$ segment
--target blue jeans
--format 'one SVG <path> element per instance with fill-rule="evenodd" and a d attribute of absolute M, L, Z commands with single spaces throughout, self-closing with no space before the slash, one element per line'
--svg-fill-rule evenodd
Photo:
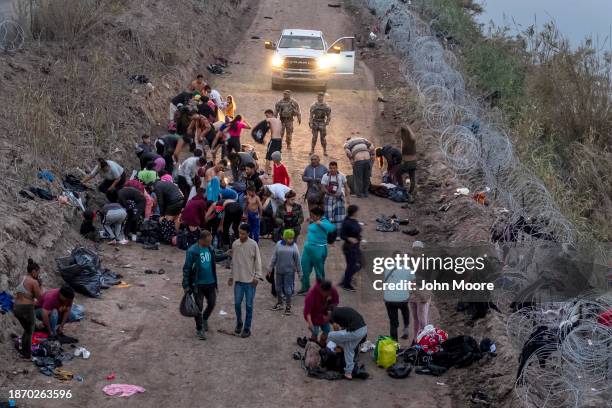
<path fill-rule="evenodd" d="M 58 309 L 53 309 L 49 314 L 50 334 L 55 335 L 58 324 L 63 318 L 63 314 L 58 313 Z M 81 305 L 73 304 L 72 306 L 70 315 L 66 323 L 82 320 L 84 316 L 84 309 Z M 42 308 L 35 308 L 35 314 L 37 319 L 42 321 Z"/>
<path fill-rule="evenodd" d="M 246 315 L 243 328 L 246 330 L 250 330 L 253 312 L 253 305 L 256 289 L 252 283 L 240 282 L 235 282 L 234 286 L 235 306 L 235 310 L 237 321 L 237 326 L 243 325 L 242 314 L 242 306 L 243 298 L 246 298 Z"/>
<path fill-rule="evenodd" d="M 313 337 L 318 337 L 318 336 L 321 330 L 324 334 L 328 334 L 331 332 L 332 328 L 330 323 L 326 323 L 320 326 L 318 325 L 313 325 L 312 332 Z"/>
<path fill-rule="evenodd" d="M 248 223 L 250 230 L 250 238 L 252 238 L 255 242 L 259 242 L 260 228 L 260 220 L 259 213 L 255 211 L 248 211 L 247 214 L 248 219 Z"/>

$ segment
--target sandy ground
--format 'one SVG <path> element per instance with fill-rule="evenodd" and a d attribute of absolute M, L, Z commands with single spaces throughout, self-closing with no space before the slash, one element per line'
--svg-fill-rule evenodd
<path fill-rule="evenodd" d="M 100 300 L 79 299 L 87 309 L 86 321 L 68 327 L 67 332 L 77 336 L 93 356 L 88 360 L 75 360 L 64 367 L 85 378 L 81 385 L 75 381 L 65 385 L 36 373 L 22 374 L 21 370 L 34 370 L 28 362 L 17 365 L 12 379 L 20 388 L 33 389 L 70 388 L 73 394 L 71 401 L 30 401 L 21 406 L 36 407 L 139 407 L 160 406 L 219 407 L 234 406 L 281 407 L 366 406 L 395 407 L 450 406 L 450 390 L 441 379 L 415 375 L 404 381 L 391 379 L 366 356 L 362 356 L 372 377 L 367 381 L 344 381 L 328 382 L 307 378 L 297 362 L 291 359 L 296 337 L 305 334 L 305 324 L 301 315 L 303 298 L 297 298 L 294 308 L 295 316 L 287 317 L 267 309 L 274 303 L 266 283 L 257 288 L 252 338 L 242 339 L 216 333 L 217 328 L 232 329 L 234 325 L 233 294 L 226 284 L 228 270 L 219 268 L 220 285 L 217 306 L 210 321 L 211 332 L 207 341 L 196 340 L 193 320 L 181 317 L 178 312 L 178 304 L 182 295 L 180 284 L 183 253 L 173 248 L 163 248 L 159 252 L 145 251 L 138 244 L 117 250 L 102 246 L 105 266 L 123 274 L 132 287 L 107 289 Z M 231 68 L 231 75 L 212 79 L 214 86 L 224 94 L 232 93 L 236 98 L 239 112 L 254 125 L 263 117 L 263 111 L 281 97 L 280 93 L 270 90 L 267 62 L 270 55 L 265 51 L 261 40 L 250 40 L 252 35 L 275 40 L 283 27 L 297 27 L 323 30 L 329 43 L 338 37 L 356 32 L 352 19 L 342 9 L 328 8 L 326 0 L 308 1 L 308 7 L 297 7 L 282 0 L 262 0 L 245 41 L 227 46 L 234 52 L 230 59 L 241 63 Z M 360 62 L 355 76 L 334 81 L 328 90 L 328 100 L 334 113 L 328 139 L 330 155 L 324 162 L 334 159 L 342 160 L 341 171 L 351 174 L 341 147 L 347 136 L 357 132 L 377 142 L 378 94 L 373 74 L 364 63 Z M 350 198 L 363 209 L 361 217 L 366 224 L 364 236 L 370 243 L 402 239 L 409 245 L 406 235 L 376 233 L 374 219 L 381 213 L 400 213 L 399 205 L 379 198 L 360 199 Z M 383 301 L 366 301 L 359 294 L 340 291 L 341 303 L 355 307 L 363 313 L 368 324 L 370 341 L 389 330 Z M 310 135 L 307 125 L 296 126 L 292 151 L 283 153 L 296 190 L 303 193 L 301 174 L 308 161 L 307 154 L 310 148 Z M 116 373 L 116 383 L 141 385 L 147 389 L 146 393 L 125 399 L 107 397 L 101 391 L 110 373 Z M 338 244 L 333 246 L 328 257 L 327 275 L 337 282 L 342 274 L 345 263 Z M 294 93 L 305 113 L 315 98 L 315 92 Z M 272 246 L 270 241 L 264 240 L 261 245 L 264 261 L 268 263 Z M 143 270 L 165 268 L 165 275 L 144 275 Z M 436 319 L 437 312 L 432 310 L 432 319 Z M 92 318 L 106 325 L 93 323 Z M 264 147 L 258 147 L 262 157 Z"/>

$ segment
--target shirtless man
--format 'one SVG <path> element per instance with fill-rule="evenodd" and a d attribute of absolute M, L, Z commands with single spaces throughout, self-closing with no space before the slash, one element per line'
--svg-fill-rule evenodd
<path fill-rule="evenodd" d="M 227 161 L 225 160 L 221 160 L 214 166 L 208 169 L 205 174 L 206 186 L 211 179 L 216 176 L 220 179 L 218 180 L 223 180 L 224 178 L 224 172 L 227 165 Z"/>
<path fill-rule="evenodd" d="M 196 78 L 196 80 L 192 81 L 189 87 L 189 91 L 194 92 L 196 91 L 200 93 L 200 95 L 204 95 L 205 93 L 206 82 L 204 81 L 204 77 L 202 74 L 198 74 Z"/>
<path fill-rule="evenodd" d="M 253 239 L 254 241 L 259 242 L 260 219 L 262 218 L 263 208 L 262 203 L 260 197 L 256 193 L 256 188 L 253 186 L 249 186 L 247 190 L 246 204 L 243 218 L 246 220 L 250 228 L 249 237 Z"/>
<path fill-rule="evenodd" d="M 271 138 L 268 144 L 266 152 L 266 157 L 265 170 L 266 174 L 270 174 L 270 164 L 272 159 L 271 155 L 276 151 L 281 152 L 282 150 L 282 136 L 281 134 L 282 124 L 281 120 L 274 116 L 274 111 L 270 109 L 265 111 L 266 119 L 270 126 Z"/>

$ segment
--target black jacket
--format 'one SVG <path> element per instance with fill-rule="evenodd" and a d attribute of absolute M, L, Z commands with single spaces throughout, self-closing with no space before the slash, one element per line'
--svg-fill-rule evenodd
<path fill-rule="evenodd" d="M 183 194 L 181 192 L 178 186 L 172 182 L 168 181 L 159 181 L 155 183 L 155 191 L 161 215 L 164 215 L 168 206 L 172 205 L 184 200 Z"/>
<path fill-rule="evenodd" d="M 390 145 L 385 145 L 382 149 L 382 154 L 386 161 L 389 167 L 391 167 L 400 164 L 402 161 L 402 155 L 400 150 Z"/>
<path fill-rule="evenodd" d="M 129 205 L 129 201 L 133 201 L 139 214 L 143 215 L 145 211 L 146 203 L 146 199 L 143 193 L 137 189 L 133 187 L 124 187 L 118 191 L 118 203 L 130 213 Z"/>

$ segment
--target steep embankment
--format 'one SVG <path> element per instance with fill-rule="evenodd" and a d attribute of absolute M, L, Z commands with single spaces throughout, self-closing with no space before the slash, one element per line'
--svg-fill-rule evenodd
<path fill-rule="evenodd" d="M 2 179 L 0 186 L 0 291 L 13 287 L 24 272 L 28 256 L 37 260 L 43 267 L 43 282 L 48 287 L 58 283 L 54 259 L 82 241 L 78 233 L 80 214 L 77 209 L 54 201 L 31 201 L 19 196 L 19 191 L 28 185 L 49 188 L 55 195 L 61 191 L 58 179 L 66 172 L 81 176 L 77 169 L 90 169 L 96 157 L 103 156 L 125 164 L 128 169 L 134 168 L 133 146 L 142 133 L 156 133 L 160 125 L 155 118 L 165 117 L 169 98 L 185 87 L 199 71 L 210 77 L 205 67 L 224 54 L 230 35 L 239 36 L 252 9 L 257 7 L 257 1 L 232 0 L 227 2 L 184 0 L 170 2 L 151 0 L 136 3 L 122 0 L 77 3 L 73 0 L 61 0 L 43 3 L 33 17 L 34 29 L 42 39 L 29 41 L 18 53 L 0 55 L 0 95 L 4 108 L 0 110 L 0 172 Z M 7 342 L 15 321 L 3 314 L 0 318 L 0 342 Z M 39 169 L 50 169 L 57 178 L 51 185 L 36 178 Z M 153 87 L 128 80 L 131 75 L 146 75 Z M 0 361 L 7 349 L 3 345 L 0 349 Z M 29 15 L 21 15 L 22 21 L 30 21 Z"/>

